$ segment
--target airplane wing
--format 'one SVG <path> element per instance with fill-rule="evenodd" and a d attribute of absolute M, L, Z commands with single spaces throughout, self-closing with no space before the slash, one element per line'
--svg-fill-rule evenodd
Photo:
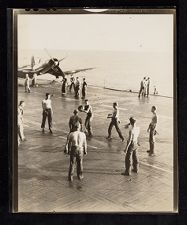
<path fill-rule="evenodd" d="M 84 69 L 79 69 L 75 70 L 65 71 L 64 72 L 65 75 L 70 75 L 75 74 L 80 72 L 84 72 L 85 71 L 95 69 L 93 68 L 86 68 Z"/>

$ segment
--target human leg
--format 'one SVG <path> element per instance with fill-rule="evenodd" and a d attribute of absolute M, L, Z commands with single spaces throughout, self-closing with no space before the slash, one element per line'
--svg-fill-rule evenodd
<path fill-rule="evenodd" d="M 78 153 L 76 157 L 77 165 L 77 175 L 78 179 L 81 179 L 79 180 L 83 179 L 83 153 L 79 153 L 79 155 Z"/>
<path fill-rule="evenodd" d="M 133 163 L 131 164 L 133 164 L 133 168 L 132 171 L 138 173 L 138 168 L 139 170 L 138 165 L 139 165 L 138 154 L 137 149 L 135 149 L 134 151 L 133 149 L 132 155 L 132 159 Z"/>
<path fill-rule="evenodd" d="M 76 157 L 75 158 L 74 154 L 70 154 L 70 164 L 69 168 L 68 179 L 69 181 L 73 181 L 74 167 L 75 167 Z"/>
<path fill-rule="evenodd" d="M 124 138 L 119 127 L 119 124 L 117 120 L 115 122 L 115 127 L 118 134 L 122 141 L 124 140 Z"/>
<path fill-rule="evenodd" d="M 45 129 L 43 128 L 45 128 L 45 124 L 47 115 L 47 113 L 44 109 L 43 112 L 42 117 L 42 121 L 41 128 Z"/>
<path fill-rule="evenodd" d="M 111 121 L 108 128 L 108 138 L 111 138 L 111 133 L 114 123 L 113 125 L 113 121 Z"/>

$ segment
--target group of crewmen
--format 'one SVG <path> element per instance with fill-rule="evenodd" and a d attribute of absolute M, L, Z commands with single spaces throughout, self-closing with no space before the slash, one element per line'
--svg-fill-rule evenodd
<path fill-rule="evenodd" d="M 73 75 L 71 75 L 70 80 L 69 91 L 72 92 L 72 90 L 73 90 L 75 94 L 75 98 L 79 98 L 80 96 L 81 84 L 79 80 L 79 77 L 76 77 L 76 81 Z M 62 81 L 62 88 L 61 90 L 63 95 L 65 95 L 67 92 L 68 82 L 67 84 L 67 79 L 65 76 Z M 83 100 L 86 96 L 87 87 L 87 83 L 85 78 L 83 78 L 82 85 L 82 98 Z"/>
<path fill-rule="evenodd" d="M 138 95 L 139 99 L 141 97 L 139 96 L 145 97 L 149 97 L 150 91 L 149 93 L 150 87 L 150 77 L 144 77 L 142 81 L 140 83 L 140 89 Z M 154 84 L 154 89 L 153 93 L 154 95 L 158 95 L 158 92 L 155 85 Z"/>
<path fill-rule="evenodd" d="M 82 89 L 81 88 L 81 82 L 79 81 L 79 77 L 76 77 L 76 81 L 73 75 L 71 75 L 70 80 L 70 85 L 68 85 L 68 82 L 66 77 L 63 77 L 62 81 L 62 85 L 61 89 L 62 95 L 66 95 L 68 87 L 69 87 L 69 91 L 72 92 L 72 90 L 74 91 L 76 99 L 80 97 L 80 91 L 82 90 L 82 95 L 82 99 L 85 99 L 87 90 L 87 83 L 85 78 L 83 78 L 82 85 Z M 26 74 L 26 76 L 24 84 L 25 88 L 25 92 L 31 93 L 30 84 L 30 79 L 28 74 Z M 33 87 L 37 87 L 37 74 L 35 73 L 32 78 L 32 82 L 31 86 Z"/>
<path fill-rule="evenodd" d="M 77 109 L 74 110 L 72 115 L 69 120 L 69 128 L 70 130 L 67 139 L 64 152 L 70 155 L 70 163 L 68 177 L 69 181 L 73 181 L 73 175 L 75 164 L 77 164 L 77 176 L 79 180 L 83 179 L 83 156 L 87 154 L 87 137 L 93 137 L 92 123 L 93 115 L 93 111 L 92 107 L 89 103 L 88 99 L 84 99 L 84 105 L 80 105 Z M 129 129 L 129 135 L 126 147 L 124 151 L 126 153 L 125 160 L 125 170 L 122 174 L 127 176 L 131 175 L 131 171 L 138 173 L 138 169 L 139 162 L 137 153 L 139 144 L 138 140 L 140 131 L 139 127 L 136 126 L 136 119 L 133 117 L 129 117 L 129 123 L 124 127 Z M 43 113 L 42 114 L 42 122 L 41 126 L 43 134 L 45 131 L 45 127 L 46 119 L 48 119 L 48 124 L 50 133 L 53 133 L 52 128 L 52 120 L 53 114 L 51 97 L 50 93 L 46 93 L 45 99 L 43 99 L 42 104 Z M 112 139 L 111 134 L 114 126 L 122 142 L 124 142 L 124 138 L 121 131 L 119 127 L 120 121 L 119 117 L 119 113 L 118 102 L 113 102 L 113 112 L 106 117 L 111 119 L 108 129 L 108 134 L 107 139 L 110 140 Z M 156 129 L 157 121 L 156 107 L 152 105 L 151 111 L 153 115 L 151 122 L 148 127 L 147 132 L 149 132 L 149 142 L 150 148 L 148 151 L 150 157 L 155 155 L 154 148 L 155 150 L 155 136 L 157 133 Z M 23 129 L 23 110 L 25 105 L 25 101 L 20 101 L 18 108 L 18 146 L 20 142 L 25 140 Z M 76 86 L 79 81 L 76 77 L 76 83 L 72 76 L 70 80 L 71 81 L 70 90 L 71 91 L 72 87 L 75 91 L 75 95 L 77 98 L 76 91 Z M 83 133 L 83 125 L 81 117 L 78 116 L 79 112 L 86 113 L 86 117 L 84 125 L 85 130 Z M 86 91 L 84 92 L 82 97 L 86 96 Z M 85 78 L 83 80 L 86 84 Z M 130 169 L 132 164 L 132 170 Z M 87 87 L 87 83 L 85 86 Z"/>

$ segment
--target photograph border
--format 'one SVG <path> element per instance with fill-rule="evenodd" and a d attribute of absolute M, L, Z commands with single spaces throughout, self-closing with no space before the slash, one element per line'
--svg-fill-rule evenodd
<path fill-rule="evenodd" d="M 179 185 L 178 168 L 178 136 L 177 105 L 177 30 L 176 11 L 176 7 L 162 7 L 148 8 L 132 7 L 122 8 L 119 7 L 115 8 L 108 8 L 108 10 L 104 12 L 98 13 L 89 12 L 89 8 L 55 8 L 49 9 L 45 8 L 41 9 L 9 9 L 8 13 L 9 17 L 13 22 L 13 29 L 9 31 L 9 40 L 11 40 L 11 34 L 13 38 L 11 43 L 9 47 L 8 61 L 12 63 L 13 67 L 9 69 L 9 74 L 13 74 L 12 78 L 12 82 L 11 86 L 13 91 L 11 97 L 13 101 L 14 107 L 12 107 L 12 111 L 13 123 L 9 125 L 11 132 L 9 143 L 10 149 L 12 149 L 9 154 L 10 156 L 10 171 L 11 176 L 10 181 L 12 189 L 11 194 L 10 205 L 11 211 L 15 213 L 19 213 L 18 208 L 18 159 L 17 136 L 17 115 L 17 100 L 18 100 L 17 93 L 17 67 L 18 69 L 17 60 L 17 55 L 18 51 L 17 46 L 17 17 L 20 15 L 30 15 L 34 14 L 36 15 L 43 14 L 47 15 L 56 14 L 173 14 L 173 24 L 174 28 L 173 30 L 174 34 L 173 59 L 173 93 L 174 91 L 173 100 L 174 113 L 173 118 L 173 138 L 173 168 L 174 188 L 173 186 L 174 194 L 174 208 L 172 213 L 178 213 L 178 198 L 179 194 L 178 191 Z M 144 212 L 124 212 L 124 214 L 141 214 L 146 213 Z M 158 214 L 158 212 L 152 212 L 145 212 L 149 214 Z M 66 214 L 66 212 L 56 213 L 59 214 Z M 159 212 L 162 214 L 167 212 Z M 112 212 L 105 212 L 110 214 Z M 98 9 L 100 7 L 94 7 Z M 84 213 L 87 214 L 87 212 Z"/>

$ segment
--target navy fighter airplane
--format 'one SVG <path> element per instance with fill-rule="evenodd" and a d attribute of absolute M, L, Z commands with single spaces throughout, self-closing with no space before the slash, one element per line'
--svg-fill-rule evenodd
<path fill-rule="evenodd" d="M 35 62 L 34 56 L 32 56 L 31 61 L 31 65 L 26 65 L 19 68 L 18 69 L 18 77 L 22 78 L 26 78 L 25 77 L 27 73 L 31 79 L 35 73 L 37 76 L 42 75 L 48 73 L 55 76 L 57 78 L 62 77 L 63 79 L 66 75 L 70 75 L 81 72 L 94 69 L 95 68 L 89 68 L 73 70 L 66 71 L 62 71 L 62 70 L 59 65 L 61 61 L 65 59 L 66 57 L 63 58 L 59 60 L 56 58 L 50 56 L 48 52 L 47 52 L 50 57 L 51 58 L 44 63 L 36 65 Z"/>

